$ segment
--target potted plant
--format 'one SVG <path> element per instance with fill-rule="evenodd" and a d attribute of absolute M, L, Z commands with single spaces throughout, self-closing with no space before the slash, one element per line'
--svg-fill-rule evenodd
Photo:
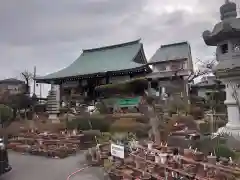
<path fill-rule="evenodd" d="M 141 179 L 144 180 L 150 180 L 151 179 L 151 175 L 146 173 L 146 172 L 143 171 L 143 173 Z"/>
<path fill-rule="evenodd" d="M 204 153 L 197 151 L 197 149 L 196 149 L 193 154 L 193 159 L 196 161 L 203 161 L 204 159 Z"/>
<path fill-rule="evenodd" d="M 193 153 L 194 153 L 193 149 L 191 149 L 191 147 L 188 149 L 184 149 L 184 157 L 188 158 L 192 158 L 193 157 Z"/>

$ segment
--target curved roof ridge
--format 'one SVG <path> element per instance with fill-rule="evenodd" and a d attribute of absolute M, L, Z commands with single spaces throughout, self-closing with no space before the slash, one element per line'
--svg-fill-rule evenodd
<path fill-rule="evenodd" d="M 83 48 L 83 53 L 86 52 L 90 52 L 99 51 L 103 50 L 116 48 L 126 46 L 140 43 L 141 39 L 140 37 L 139 39 L 132 41 L 127 42 L 113 45 L 106 46 L 95 48 L 90 49 L 86 49 L 84 50 Z"/>
<path fill-rule="evenodd" d="M 179 45 L 188 44 L 189 46 L 189 42 L 187 41 L 184 41 L 180 42 L 174 43 L 162 45 L 161 46 L 160 48 L 163 48 L 171 46 L 178 46 Z"/>

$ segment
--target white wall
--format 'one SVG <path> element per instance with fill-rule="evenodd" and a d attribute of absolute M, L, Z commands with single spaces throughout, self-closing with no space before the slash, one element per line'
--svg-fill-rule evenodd
<path fill-rule="evenodd" d="M 172 64 L 171 62 L 167 62 L 165 63 L 157 64 L 152 66 L 153 72 L 162 72 L 169 71 L 173 71 L 175 70 L 171 68 Z M 177 63 L 183 64 L 183 69 L 189 69 L 189 66 L 186 60 L 182 61 L 174 62 Z M 165 69 L 163 68 L 165 65 Z"/>
<path fill-rule="evenodd" d="M 200 89 L 199 87 L 198 92 L 198 96 L 205 98 L 206 96 L 206 91 L 207 93 L 206 89 Z"/>

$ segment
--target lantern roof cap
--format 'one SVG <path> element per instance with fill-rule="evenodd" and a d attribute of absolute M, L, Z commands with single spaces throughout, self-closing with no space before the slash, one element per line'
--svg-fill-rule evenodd
<path fill-rule="evenodd" d="M 210 31 L 208 30 L 203 32 L 203 38 L 206 44 L 210 46 L 216 46 L 221 42 L 230 39 L 239 38 L 240 36 L 240 18 L 237 18 L 237 7 L 236 3 L 226 0 L 224 4 L 220 7 L 220 11 L 221 19 L 222 21 L 216 24 L 212 31 Z"/>

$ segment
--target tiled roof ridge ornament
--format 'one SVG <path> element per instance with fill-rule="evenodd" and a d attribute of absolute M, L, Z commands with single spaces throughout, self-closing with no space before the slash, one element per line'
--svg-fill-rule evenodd
<path fill-rule="evenodd" d="M 126 46 L 131 45 L 138 43 L 140 43 L 141 39 L 140 37 L 139 39 L 132 41 L 121 43 L 112 45 L 108 45 L 101 47 L 94 48 L 90 49 L 84 49 L 81 51 L 85 52 L 89 52 L 100 51 L 108 49 L 112 49 L 114 48 Z"/>
<path fill-rule="evenodd" d="M 221 19 L 222 20 L 230 19 L 232 18 L 236 18 L 237 16 L 237 7 L 236 3 L 232 2 L 229 0 L 225 0 L 225 4 L 220 7 Z"/>

